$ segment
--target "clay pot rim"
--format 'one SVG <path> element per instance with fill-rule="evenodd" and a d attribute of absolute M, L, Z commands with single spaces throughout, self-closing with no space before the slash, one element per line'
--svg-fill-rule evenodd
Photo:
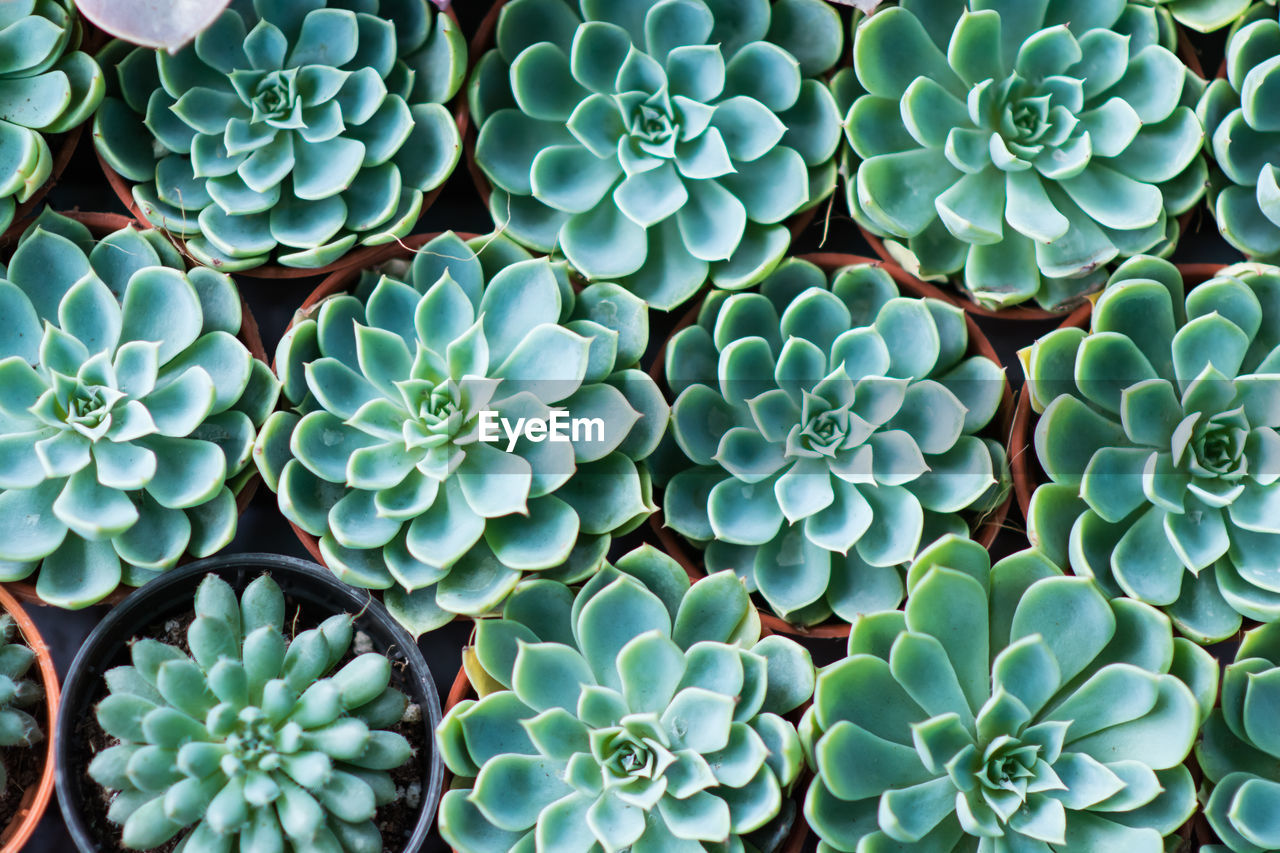
<path fill-rule="evenodd" d="M 942 299 L 941 292 L 934 286 L 913 277 L 891 262 L 849 254 L 824 252 L 804 254 L 795 257 L 815 264 L 828 274 L 846 266 L 868 264 L 884 269 L 904 293 L 913 297 Z M 666 550 L 694 580 L 706 576 L 705 569 L 691 545 L 665 524 L 663 513 L 660 509 L 648 518 L 650 526 Z M 852 626 L 848 622 L 829 621 L 813 626 L 795 626 L 773 614 L 753 599 L 765 627 L 776 633 L 798 638 L 841 639 L 848 637 Z M 970 535 L 989 550 L 1006 520 L 1013 498 L 1012 489 L 998 507 L 985 515 Z M 995 418 L 983 431 L 990 434 L 993 423 L 1009 455 L 1016 407 L 1006 369 L 1005 388 Z M 663 343 L 648 373 L 668 393 L 664 372 L 667 345 L 678 332 L 694 323 L 701 306 L 701 301 L 688 310 Z M 1004 368 L 990 342 L 972 317 L 966 313 L 965 321 L 969 339 L 968 355 L 983 355 Z"/>
<path fill-rule="evenodd" d="M 69 211 L 55 211 L 60 214 L 83 224 L 98 238 L 127 227 L 142 228 L 151 227 L 121 214 L 84 211 L 75 208 Z M 257 322 L 249 306 L 240 294 L 242 321 L 237 339 L 248 349 L 252 357 L 270 366 Z M 23 580 L 0 583 L 0 591 L 6 591 L 18 600 L 34 606 L 51 606 L 38 596 L 35 581 Z M 235 496 L 238 516 L 242 515 L 255 494 L 261 481 L 260 475 L 254 473 Z M 137 588 L 121 583 L 112 593 L 94 605 L 116 606 Z M 32 222 L 23 223 L 23 230 L 5 234 L 0 240 L 0 246 L 7 252 Z M 182 565 L 196 558 L 185 555 L 177 565 Z M 37 566 L 31 576 L 40 572 Z"/>
<path fill-rule="evenodd" d="M 228 274 L 266 280 L 288 280 L 320 277 L 346 270 L 363 267 L 375 262 L 378 257 L 402 240 L 394 240 L 390 243 L 374 246 L 355 246 L 333 263 L 318 268 L 297 268 L 284 266 L 273 260 L 252 268 Z M 184 238 L 150 222 L 141 211 L 132 194 L 134 184 L 114 170 L 99 153 L 95 144 L 94 149 L 95 156 L 108 183 L 119 201 L 128 211 L 133 220 L 144 227 L 156 229 L 166 236 L 192 265 L 199 264 L 189 253 Z M 465 77 L 459 90 L 446 106 L 449 110 L 459 131 L 459 139 L 465 139 L 470 131 L 471 123 L 466 98 L 467 81 Z M 457 169 L 456 163 L 454 170 L 435 188 L 425 193 L 418 220 L 432 207 Z M 450 5 L 442 11 L 461 29 L 456 13 Z M 471 66 L 468 61 L 468 79 Z"/>
<path fill-rule="evenodd" d="M 56 780 L 55 735 L 60 693 L 60 683 L 50 650 L 30 616 L 19 601 L 0 586 L 0 609 L 12 616 L 19 629 L 24 643 L 35 652 L 45 696 L 46 717 L 42 722 L 45 734 L 45 762 L 37 787 L 27 789 L 34 794 L 25 794 L 13 819 L 0 836 L 7 836 L 0 853 L 19 853 L 35 831 L 52 799 Z"/>
<path fill-rule="evenodd" d="M 1029 387 L 1024 376 L 1020 391 L 1009 438 L 1009 455 L 1015 495 L 1024 520 L 1029 519 L 1029 511 L 1032 495 L 1045 480 L 1032 441 L 1033 424 L 1038 423 L 1039 415 L 1031 411 Z M 1200 263 L 1176 264 L 1184 282 L 1190 282 L 1187 291 L 1214 277 L 1232 264 Z M 1092 317 L 1093 302 L 1086 302 L 1063 319 L 1058 328 L 1076 328 L 1089 329 Z"/>

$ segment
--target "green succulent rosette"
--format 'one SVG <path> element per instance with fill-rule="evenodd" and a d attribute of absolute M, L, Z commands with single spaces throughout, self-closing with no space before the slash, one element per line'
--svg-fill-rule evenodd
<path fill-rule="evenodd" d="M 799 816 L 789 794 L 804 764 L 800 741 L 793 724 L 783 719 L 812 695 L 815 674 L 808 650 L 778 635 L 760 638 L 760 621 L 741 582 L 728 571 L 692 583 L 673 560 L 645 545 L 604 568 L 576 593 L 555 581 L 529 579 L 516 588 L 501 618 L 477 620 L 474 647 L 464 653 L 479 699 L 465 699 L 449 711 L 436 732 L 445 765 L 458 777 L 441 802 L 438 826 L 444 839 L 461 853 L 515 849 L 541 853 L 732 851 L 776 851 Z"/>
<path fill-rule="evenodd" d="M 1035 452 L 1048 479 L 1031 497 L 1028 517 L 1030 540 L 1060 564 L 1096 580 L 1109 595 L 1125 595 L 1164 609 L 1181 632 L 1200 643 L 1221 640 L 1238 631 L 1242 616 L 1265 622 L 1280 618 L 1280 585 L 1274 577 L 1280 546 L 1280 439 L 1275 432 L 1280 423 L 1280 269 L 1250 265 L 1231 267 L 1185 294 L 1182 276 L 1170 263 L 1154 258 L 1135 258 L 1120 267 L 1093 309 L 1090 329 L 1070 328 L 1055 330 L 1021 353 L 1033 408 L 1042 413 L 1034 430 Z"/>
<path fill-rule="evenodd" d="M 81 608 L 100 601 L 122 584 L 140 586 L 187 555 L 206 557 L 230 543 L 237 526 L 236 495 L 254 473 L 249 461 L 257 430 L 275 406 L 280 388 L 267 365 L 253 357 L 237 337 L 242 325 L 241 300 L 231 277 L 199 266 L 186 272 L 182 257 L 160 233 L 127 228 L 96 240 L 84 225 L 46 210 L 21 238 L 0 281 L 0 581 L 34 580 L 41 600 L 64 608 Z"/>
<path fill-rule="evenodd" d="M 1217 694 L 1217 663 L 1194 643 L 1172 636 L 1169 619 L 1152 607 L 1126 599 L 1108 600 L 1090 580 L 1066 576 L 1036 551 L 1024 551 L 991 566 L 987 552 L 974 542 L 948 537 L 923 552 L 908 574 L 909 591 L 904 610 L 868 614 L 854 622 L 846 657 L 820 670 L 813 703 L 800 724 L 801 738 L 815 776 L 805 801 L 805 815 L 827 851 L 1018 851 L 1092 853 L 1102 850 L 1164 853 L 1164 840 L 1196 811 L 1196 788 L 1184 761 Z"/>
<path fill-rule="evenodd" d="M 530 257 L 522 248 L 497 236 L 464 241 L 449 232 L 424 245 L 411 261 L 363 274 L 351 293 L 331 297 L 297 320 L 277 351 L 276 364 L 291 409 L 274 414 L 262 431 L 254 454 L 287 519 L 319 540 L 326 564 L 343 582 L 386 591 L 386 604 L 399 621 L 420 635 L 462 614 L 479 617 L 497 608 L 526 572 L 535 571 L 569 582 L 583 579 L 600 567 L 613 535 L 631 530 L 653 511 L 649 473 L 643 463 L 665 431 L 669 411 L 654 381 L 635 367 L 648 342 L 648 321 L 642 301 L 615 284 L 597 283 L 575 293 L 563 264 Z M 561 423 L 560 441 L 523 432 L 513 444 L 497 423 L 559 418 L 597 420 L 599 428 L 572 429 Z"/>
<path fill-rule="evenodd" d="M 1208 135 L 1207 147 L 1220 174 L 1212 189 L 1211 207 L 1223 238 L 1252 259 L 1270 263 L 1280 259 L 1280 192 L 1276 168 L 1280 163 L 1280 128 L 1270 116 L 1268 93 L 1280 86 L 1280 76 L 1275 70 L 1280 61 L 1280 29 L 1274 5 L 1258 3 L 1231 33 L 1226 47 L 1225 76 L 1211 81 L 1199 104 L 1198 113 Z"/>
<path fill-rule="evenodd" d="M 114 70 L 107 96 L 94 121 L 96 150 L 110 168 L 133 184 L 133 201 L 149 222 L 183 238 L 191 254 L 201 262 L 232 273 L 273 261 L 288 268 L 318 268 L 331 264 L 357 245 L 380 246 L 408 235 L 421 214 L 425 195 L 448 179 L 460 157 L 461 139 L 455 120 L 444 104 L 456 94 L 465 75 L 466 47 L 455 21 L 422 0 L 329 0 L 299 4 L 288 0 L 238 0 L 187 46 L 173 54 L 113 41 L 101 56 Z"/>
<path fill-rule="evenodd" d="M 1204 812 L 1211 827 L 1225 846 L 1218 848 L 1223 853 L 1259 853 L 1280 848 L 1274 817 L 1280 809 L 1280 743 L 1277 739 L 1274 710 L 1280 698 L 1280 623 L 1270 623 L 1244 633 L 1233 662 L 1224 669 L 1220 702 L 1204 726 L 1202 739 L 1196 749 L 1196 757 L 1206 778 Z"/>
<path fill-rule="evenodd" d="M 73 130 L 88 119 L 102 102 L 105 86 L 103 71 L 91 56 L 79 50 L 83 29 L 71 0 L 13 0 L 0 7 L 0 189 L 0 231 L 7 229 L 14 219 L 17 206 L 31 198 L 50 178 L 55 163 L 46 137 Z"/>
<path fill-rule="evenodd" d="M 384 848 L 375 818 L 378 808 L 403 797 L 389 773 L 412 758 L 409 740 L 392 730 L 405 716 L 408 698 L 390 684 L 392 665 L 385 655 L 370 651 L 347 659 L 353 639 L 352 616 L 334 615 L 318 626 L 286 636 L 286 601 L 279 587 L 266 575 L 251 581 L 238 600 L 229 583 L 209 574 L 198 588 L 183 648 L 150 638 L 134 639 L 129 648 L 131 663 L 105 672 L 106 696 L 93 711 L 100 726 L 115 742 L 95 755 L 88 768 L 89 777 L 112 794 L 107 818 L 119 827 L 122 846 L 134 850 L 173 849 L 174 853 L 220 853 L 234 851 L 331 851 L 335 853 L 376 853 Z"/>
<path fill-rule="evenodd" d="M 479 130 L 474 159 L 493 186 L 489 209 L 501 231 L 539 252 L 560 251 L 587 280 L 614 280 L 659 309 L 669 310 L 692 296 L 709 278 L 718 286 L 736 290 L 759 280 L 783 258 L 791 239 L 784 220 L 828 196 L 834 190 L 840 123 L 834 99 L 820 76 L 834 65 L 842 50 L 843 28 L 835 11 L 820 0 L 513 0 L 504 6 L 497 24 L 496 47 L 479 59 L 468 87 L 472 113 Z"/>
<path fill-rule="evenodd" d="M 929 279 L 952 279 L 979 305 L 996 310 L 1032 300 L 1045 310 L 1065 310 L 1101 286 L 1100 266 L 1137 253 L 1167 254 L 1179 239 L 1177 216 L 1191 209 L 1204 193 L 1208 170 L 1200 151 L 1205 135 L 1193 109 L 1205 85 L 1173 52 L 1173 22 L 1150 5 L 1134 2 L 991 0 L 973 5 L 959 0 L 903 0 L 859 22 L 854 35 L 854 68 L 833 84 L 846 115 L 848 205 L 858 223 L 886 240 L 886 248 L 910 272 Z"/>
<path fill-rule="evenodd" d="M 29 712 L 46 696 L 40 682 L 27 677 L 36 659 L 36 653 L 24 644 L 13 617 L 7 613 L 0 613 L 0 746 L 7 750 L 27 748 L 43 742 L 45 736 L 38 720 Z M 4 762 L 0 759 L 0 794 L 13 797 L 14 793 L 9 784 L 10 776 Z"/>
<path fill-rule="evenodd" d="M 1007 492 L 1005 453 L 1000 443 L 977 436 L 994 418 L 1006 389 L 1003 369 L 985 356 L 970 356 L 967 324 L 960 309 L 939 300 L 902 297 L 887 272 L 875 265 L 855 265 L 838 270 L 830 277 L 810 262 L 791 258 L 763 282 L 758 293 L 713 293 L 702 306 L 697 322 L 673 336 L 666 353 L 666 379 L 675 399 L 666 469 L 654 473 L 665 489 L 662 502 L 666 525 L 704 548 L 708 572 L 734 567 L 779 616 L 796 625 L 814 625 L 832 617 L 849 622 L 859 613 L 897 607 L 903 593 L 900 567 L 943 533 L 968 531 L 967 520 L 994 508 Z"/>

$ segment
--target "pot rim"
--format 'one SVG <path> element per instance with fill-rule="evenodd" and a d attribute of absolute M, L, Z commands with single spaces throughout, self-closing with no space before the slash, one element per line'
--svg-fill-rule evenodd
<path fill-rule="evenodd" d="M 368 592 L 344 585 L 326 569 L 302 559 L 270 553 L 231 553 L 205 559 L 172 570 L 130 594 L 121 604 L 110 611 L 82 644 L 68 670 L 56 727 L 56 788 L 60 808 L 70 835 L 81 853 L 98 853 L 98 843 L 90 834 L 79 806 L 84 797 L 78 778 L 88 770 L 73 758 L 72 745 L 76 716 L 95 696 L 102 672 L 98 671 L 123 645 L 113 634 L 127 634 L 130 639 L 141 629 L 169 611 L 155 608 L 152 600 L 170 595 L 183 596 L 178 612 L 189 612 L 186 587 L 193 594 L 199 579 L 208 574 L 237 577 L 269 575 L 278 580 L 291 575 L 299 587 L 322 591 L 335 614 L 345 612 L 369 620 L 387 644 L 387 652 L 397 648 L 407 661 L 412 683 L 421 689 L 421 697 L 410 696 L 422 706 L 425 743 L 432 749 L 430 759 L 418 758 L 419 763 L 429 763 L 417 823 L 402 851 L 409 853 L 419 850 L 433 827 L 437 805 L 443 790 L 443 760 L 435 744 L 434 732 L 442 716 L 432 673 L 417 643 Z"/>
<path fill-rule="evenodd" d="M 0 838 L 7 837 L 0 849 L 0 853 L 19 853 L 31 837 L 42 818 L 53 795 L 56 777 L 56 721 L 59 713 L 60 697 L 59 679 L 50 649 L 29 614 L 16 598 L 0 586 L 0 609 L 12 616 L 22 636 L 22 641 L 35 653 L 45 697 L 46 715 L 42 722 L 45 728 L 45 761 L 37 786 L 27 790 L 35 793 L 29 796 L 25 793 L 11 822 L 0 834 Z"/>
<path fill-rule="evenodd" d="M 832 252 L 800 254 L 793 257 L 815 264 L 827 274 L 847 266 L 867 263 L 884 269 L 905 294 L 918 298 L 934 298 L 955 304 L 943 297 L 939 289 L 908 274 L 894 263 L 856 255 Z M 1005 367 L 987 338 L 970 314 L 965 313 L 965 322 L 969 340 L 968 354 L 985 356 L 1005 370 L 1005 388 L 996 414 L 983 432 L 989 432 L 994 424 L 1008 456 L 1012 456 L 1012 433 L 1015 415 L 1015 402 Z M 707 575 L 698 551 L 681 536 L 665 525 L 662 507 L 648 518 L 650 526 L 666 550 L 694 580 Z M 851 623 L 830 620 L 813 626 L 798 626 L 787 622 L 771 612 L 753 597 L 762 622 L 771 631 L 796 638 L 841 639 L 849 637 Z M 981 517 L 976 527 L 970 527 L 973 538 L 989 550 L 1005 523 L 1014 496 L 1012 488 L 998 507 Z M 650 376 L 669 394 L 664 371 L 667 346 L 677 333 L 694 323 L 701 306 L 700 300 L 686 312 L 663 343 L 649 371 Z"/>

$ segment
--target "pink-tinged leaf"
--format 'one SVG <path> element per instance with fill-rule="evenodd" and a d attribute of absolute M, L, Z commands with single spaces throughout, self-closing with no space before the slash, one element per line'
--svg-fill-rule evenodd
<path fill-rule="evenodd" d="M 146 47 L 176 51 L 215 21 L 231 0 L 76 0 L 76 4 L 84 17 L 103 30 L 126 41 Z"/>

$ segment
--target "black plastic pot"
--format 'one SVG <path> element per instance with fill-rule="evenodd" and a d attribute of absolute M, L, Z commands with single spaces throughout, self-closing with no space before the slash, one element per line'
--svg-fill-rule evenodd
<path fill-rule="evenodd" d="M 170 571 L 129 595 L 94 629 L 76 655 L 64 684 L 62 704 L 57 718 L 55 750 L 58 800 L 69 832 L 81 853 L 99 853 L 103 840 L 95 837 L 85 819 L 85 801 L 97 795 L 98 788 L 85 774 L 88 758 L 86 747 L 77 741 L 76 726 L 91 714 L 104 689 L 103 674 L 111 668 L 129 663 L 128 642 L 157 623 L 190 613 L 197 586 L 208 573 L 217 574 L 239 593 L 260 574 L 270 574 L 289 600 L 325 615 L 352 613 L 356 630 L 369 635 L 375 651 L 386 654 L 404 672 L 405 684 L 398 685 L 421 709 L 427 755 L 419 755 L 422 788 L 421 809 L 413 832 L 402 851 L 416 853 L 423 845 L 432 825 L 442 792 L 444 765 L 434 747 L 434 731 L 441 718 L 441 706 L 432 676 L 418 645 L 369 592 L 345 586 L 326 569 L 308 561 L 272 554 L 234 554 L 198 561 Z"/>

